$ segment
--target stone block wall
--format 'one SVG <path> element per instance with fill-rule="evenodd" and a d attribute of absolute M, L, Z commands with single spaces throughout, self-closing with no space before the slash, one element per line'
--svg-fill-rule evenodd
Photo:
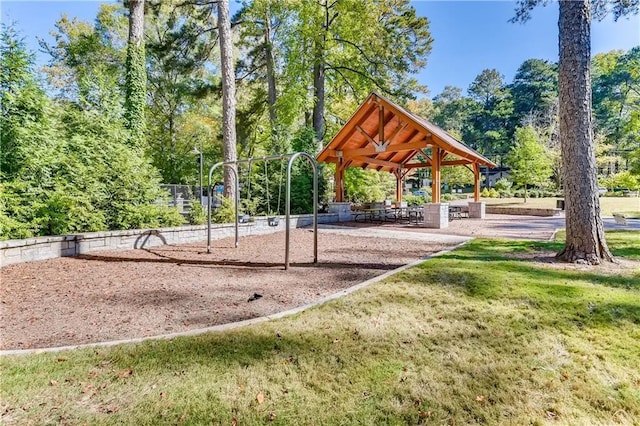
<path fill-rule="evenodd" d="M 140 249 L 146 247 L 152 247 L 167 244 L 179 244 L 206 241 L 207 233 L 207 225 L 197 225 L 168 228 L 97 232 L 72 235 L 32 238 L 21 240 L 0 241 L 0 267 L 12 264 L 85 254 L 98 251 Z M 254 222 L 239 225 L 239 237 L 284 231 L 286 224 L 285 217 L 281 216 L 278 226 L 269 226 L 266 217 L 257 217 Z M 212 239 L 221 239 L 234 236 L 234 224 L 212 224 Z M 291 217 L 291 228 L 297 228 L 311 225 L 313 221 L 313 215 L 296 215 Z M 332 223 L 338 221 L 338 214 L 318 214 L 318 223 Z"/>

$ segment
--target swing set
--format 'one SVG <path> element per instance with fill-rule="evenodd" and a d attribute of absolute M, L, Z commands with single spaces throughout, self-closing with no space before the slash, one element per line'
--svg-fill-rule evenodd
<path fill-rule="evenodd" d="M 279 226 L 279 216 L 271 215 L 267 173 L 267 161 L 281 160 L 280 175 L 280 183 L 278 193 L 278 201 L 277 214 L 279 214 L 283 173 L 283 160 L 288 159 L 286 171 L 285 212 L 285 254 L 284 269 L 288 271 L 290 260 L 290 211 L 291 189 L 291 171 L 293 162 L 300 157 L 307 158 L 313 169 L 313 220 L 314 242 L 314 263 L 317 263 L 318 227 L 318 168 L 314 157 L 304 152 L 294 152 L 296 153 L 274 155 L 262 157 L 242 159 L 216 163 L 210 168 L 208 176 L 208 193 L 212 195 L 212 177 L 215 170 L 222 167 L 230 169 L 235 178 L 235 191 L 236 195 L 234 204 L 235 230 L 235 248 L 239 243 L 239 224 L 248 222 L 248 215 L 239 216 L 239 200 L 240 196 L 239 185 L 239 178 L 237 168 L 239 164 L 248 164 L 248 172 L 247 176 L 248 184 L 248 199 L 250 199 L 250 185 L 251 163 L 263 161 L 265 165 L 265 171 L 267 202 L 269 213 L 267 220 L 269 226 Z M 207 231 L 207 253 L 211 253 L 211 233 L 212 199 L 208 196 Z"/>

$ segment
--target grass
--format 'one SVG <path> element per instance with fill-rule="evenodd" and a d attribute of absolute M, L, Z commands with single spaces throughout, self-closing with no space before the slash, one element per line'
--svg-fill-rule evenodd
<path fill-rule="evenodd" d="M 494 240 L 475 240 L 462 248 L 341 299 L 291 317 L 224 333 L 114 347 L 18 357 L 6 357 L 1 360 L 0 420 L 6 424 L 266 424 L 560 424 L 634 424 L 640 416 L 640 271 L 613 274 L 594 268 L 567 270 L 528 260 L 559 248 L 559 243 Z M 628 250 L 638 232 L 609 237 L 613 250 Z"/>
<path fill-rule="evenodd" d="M 611 216 L 615 212 L 624 212 L 625 216 L 632 218 L 640 218 L 640 198 L 636 197 L 600 197 L 601 211 L 602 216 Z M 556 201 L 561 198 L 528 198 L 526 204 L 522 198 L 485 198 L 481 199 L 488 204 L 493 205 L 502 205 L 512 207 L 552 208 L 556 208 Z"/>
<path fill-rule="evenodd" d="M 614 230 L 608 230 L 606 233 L 606 240 L 610 248 L 613 255 L 640 261 L 640 232 L 636 231 Z M 555 235 L 555 241 L 562 242 L 566 239 L 566 234 L 565 230 L 561 230 Z"/>

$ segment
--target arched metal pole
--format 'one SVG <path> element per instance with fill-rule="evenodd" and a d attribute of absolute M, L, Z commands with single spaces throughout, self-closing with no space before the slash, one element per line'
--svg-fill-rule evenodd
<path fill-rule="evenodd" d="M 256 158 L 242 159 L 233 161 L 216 163 L 210 168 L 208 176 L 208 215 L 207 222 L 208 226 L 207 233 L 207 253 L 211 253 L 211 217 L 212 207 L 211 203 L 212 197 L 212 175 L 216 168 L 223 167 L 231 167 L 235 177 L 235 187 L 236 191 L 235 204 L 235 247 L 238 247 L 238 215 L 239 183 L 238 172 L 234 166 L 243 163 L 250 163 L 260 161 L 281 160 L 289 157 L 287 168 L 286 197 L 286 215 L 285 270 L 289 269 L 290 257 L 290 220 L 291 180 L 291 170 L 293 162 L 299 157 L 307 158 L 313 169 L 313 221 L 314 243 L 314 263 L 318 262 L 318 170 L 316 161 L 312 156 L 304 152 L 298 152 L 290 154 L 280 154 Z"/>
<path fill-rule="evenodd" d="M 287 167 L 286 200 L 286 214 L 285 257 L 285 270 L 288 270 L 290 261 L 290 224 L 291 174 L 292 163 L 300 156 L 307 158 L 311 164 L 313 169 L 313 216 L 314 238 L 314 263 L 317 263 L 318 256 L 317 253 L 318 240 L 317 235 L 317 226 L 318 222 L 317 218 L 318 206 L 318 184 L 317 165 L 314 158 L 308 154 L 303 152 L 299 152 L 290 155 Z"/>
<path fill-rule="evenodd" d="M 235 178 L 235 200 L 234 204 L 235 208 L 235 246 L 237 249 L 239 242 L 239 230 L 238 209 L 239 187 L 239 180 L 237 171 L 235 167 L 232 167 L 237 163 L 234 161 L 232 162 L 220 162 L 215 164 L 210 168 L 208 176 L 208 209 L 207 226 L 208 224 L 207 233 L 207 253 L 211 253 L 211 212 L 212 208 L 211 204 L 212 196 L 212 177 L 214 170 L 222 166 L 228 167 L 232 170 Z"/>

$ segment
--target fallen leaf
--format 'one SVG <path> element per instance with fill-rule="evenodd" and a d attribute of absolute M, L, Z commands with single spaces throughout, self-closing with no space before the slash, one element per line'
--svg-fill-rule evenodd
<path fill-rule="evenodd" d="M 81 392 L 84 393 L 86 393 L 93 388 L 93 384 L 90 383 L 88 384 L 82 388 Z"/>
<path fill-rule="evenodd" d="M 484 397 L 483 395 L 479 395 L 477 396 L 476 397 L 476 401 L 480 402 L 484 401 Z"/>
<path fill-rule="evenodd" d="M 431 411 L 426 412 L 421 410 L 419 410 L 419 416 L 420 418 L 424 418 L 431 417 Z"/>
<path fill-rule="evenodd" d="M 58 385 L 58 381 L 54 380 L 50 380 L 50 385 L 52 386 L 56 386 Z"/>
<path fill-rule="evenodd" d="M 237 418 L 233 417 L 232 420 L 231 425 L 233 426 L 237 426 L 238 422 Z"/>
<path fill-rule="evenodd" d="M 164 400 L 166 397 L 166 392 L 161 392 L 160 394 L 160 398 Z"/>
<path fill-rule="evenodd" d="M 271 412 L 269 416 L 269 420 L 272 421 L 274 421 L 276 417 L 276 416 L 275 412 Z"/>
<path fill-rule="evenodd" d="M 187 412 L 184 412 L 178 420 L 178 423 L 181 423 L 185 421 L 187 417 Z"/>
<path fill-rule="evenodd" d="M 264 401 L 264 396 L 262 392 L 259 392 L 256 397 L 256 402 L 257 400 L 258 404 L 262 404 Z"/>
<path fill-rule="evenodd" d="M 337 338 L 333 340 L 334 345 L 335 344 L 339 342 L 339 338 L 338 340 Z"/>
<path fill-rule="evenodd" d="M 62 357 L 58 357 L 56 360 L 58 361 L 56 362 L 62 362 L 67 361 L 67 358 Z"/>

